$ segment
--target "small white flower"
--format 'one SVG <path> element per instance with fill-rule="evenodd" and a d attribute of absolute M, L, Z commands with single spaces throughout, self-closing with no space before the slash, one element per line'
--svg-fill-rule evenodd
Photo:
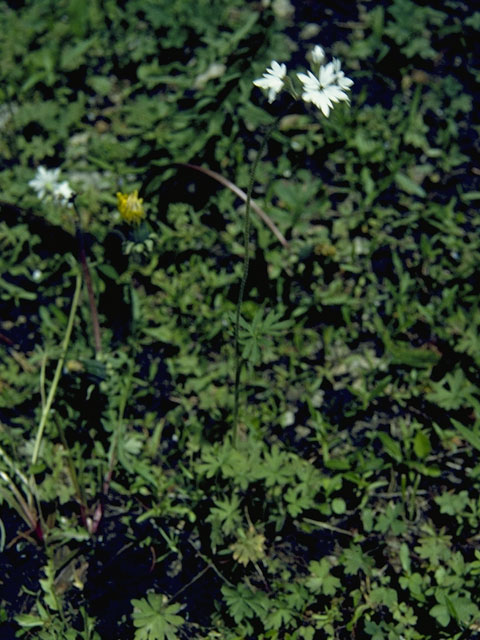
<path fill-rule="evenodd" d="M 353 85 L 353 81 L 349 78 L 345 76 L 344 72 L 341 69 L 341 64 L 339 59 L 333 58 L 332 63 L 334 68 L 336 81 L 340 88 L 348 90 Z"/>
<path fill-rule="evenodd" d="M 317 45 L 316 45 L 312 51 L 311 56 L 312 56 L 312 60 L 314 64 L 322 64 L 325 59 L 325 54 L 324 50 L 321 46 Z"/>
<path fill-rule="evenodd" d="M 303 85 L 303 90 L 302 97 L 305 102 L 311 102 L 320 109 L 327 118 L 334 103 L 342 101 L 348 101 L 349 98 L 346 92 L 353 83 L 351 79 L 347 78 L 340 67 L 340 63 L 336 58 L 333 61 L 320 67 L 317 78 L 310 70 L 306 74 L 298 73 L 297 76 Z"/>
<path fill-rule="evenodd" d="M 254 85 L 268 91 L 268 99 L 269 103 L 273 102 L 277 95 L 281 90 L 284 84 L 284 79 L 287 71 L 285 63 L 284 65 L 272 60 L 271 67 L 267 69 L 262 78 L 257 79 L 253 81 Z"/>
<path fill-rule="evenodd" d="M 42 271 L 38 269 L 35 269 L 32 274 L 32 279 L 36 282 L 38 282 L 42 277 Z"/>
<path fill-rule="evenodd" d="M 71 206 L 71 199 L 74 193 L 67 181 L 59 182 L 60 168 L 50 170 L 39 165 L 35 177 L 27 183 L 35 190 L 39 199 L 47 198 L 48 199 L 54 199 L 61 204 Z"/>
<path fill-rule="evenodd" d="M 39 199 L 43 198 L 47 195 L 53 195 L 54 190 L 57 186 L 57 182 L 60 171 L 60 169 L 55 169 L 49 170 L 42 166 L 39 166 L 35 176 L 28 184 L 35 190 Z"/>
<path fill-rule="evenodd" d="M 54 188 L 53 193 L 54 197 L 58 200 L 63 204 L 71 204 L 71 199 L 74 193 L 69 184 L 67 180 L 62 182 L 57 184 Z"/>

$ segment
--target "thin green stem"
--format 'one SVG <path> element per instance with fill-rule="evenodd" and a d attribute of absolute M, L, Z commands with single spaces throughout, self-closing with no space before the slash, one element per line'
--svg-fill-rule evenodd
<path fill-rule="evenodd" d="M 207 565 L 195 576 L 186 584 L 181 587 L 176 593 L 169 598 L 167 604 L 169 604 L 175 601 L 181 593 L 182 593 L 187 589 L 199 579 L 208 571 L 211 569 L 211 565 Z"/>
<path fill-rule="evenodd" d="M 207 568 L 211 568 L 217 575 L 220 579 L 231 587 L 236 586 L 226 578 L 217 568 L 213 562 L 209 558 L 199 551 L 191 541 L 189 541 L 189 545 L 190 544 L 194 550 L 195 554 L 199 556 L 207 565 Z"/>
<path fill-rule="evenodd" d="M 325 529 L 346 535 L 353 537 L 355 535 L 350 531 L 331 525 L 327 523 L 305 517 L 302 521 Z"/>
<path fill-rule="evenodd" d="M 234 395 L 233 429 L 233 440 L 234 446 L 238 446 L 239 434 L 238 419 L 240 378 L 242 366 L 240 354 L 239 335 L 241 311 L 249 269 L 250 255 L 249 239 L 250 231 L 250 219 L 252 195 L 257 167 L 271 135 L 278 125 L 279 117 L 268 129 L 256 154 L 250 173 L 247 194 L 246 206 L 243 235 L 244 243 L 244 254 L 242 278 L 237 303 L 235 319 L 234 336 L 235 372 Z"/>
<path fill-rule="evenodd" d="M 70 340 L 74 320 L 80 297 L 82 283 L 82 279 L 80 273 L 76 276 L 76 285 L 66 331 L 62 345 L 62 350 L 59 358 L 54 376 L 45 405 L 43 406 L 41 418 L 36 437 L 31 461 L 33 466 L 37 462 L 43 435 L 51 407 L 53 403 L 62 371 L 66 353 Z"/>

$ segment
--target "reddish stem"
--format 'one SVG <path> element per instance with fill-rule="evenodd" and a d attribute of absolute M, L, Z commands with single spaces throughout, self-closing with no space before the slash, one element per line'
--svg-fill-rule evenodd
<path fill-rule="evenodd" d="M 93 288 L 91 276 L 86 255 L 84 241 L 83 233 L 79 225 L 77 225 L 77 234 L 79 241 L 79 257 L 85 281 L 87 287 L 92 323 L 96 354 L 101 353 L 101 336 L 97 310 Z"/>

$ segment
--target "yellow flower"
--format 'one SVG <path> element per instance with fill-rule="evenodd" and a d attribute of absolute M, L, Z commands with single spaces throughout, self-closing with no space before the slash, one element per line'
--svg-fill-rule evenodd
<path fill-rule="evenodd" d="M 138 190 L 136 190 L 132 193 L 128 194 L 124 194 L 120 192 L 117 193 L 117 207 L 123 219 L 130 224 L 138 224 L 145 215 L 143 207 L 143 199 L 138 197 Z"/>

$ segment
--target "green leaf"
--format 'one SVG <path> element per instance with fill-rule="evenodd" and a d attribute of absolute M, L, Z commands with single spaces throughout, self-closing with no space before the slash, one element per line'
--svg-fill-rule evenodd
<path fill-rule="evenodd" d="M 255 616 L 263 617 L 269 608 L 269 604 L 268 597 L 262 591 L 250 589 L 247 585 L 240 583 L 237 588 L 231 587 L 224 585 L 221 590 L 230 612 L 236 623 L 239 623 L 246 618 L 251 618 Z"/>
<path fill-rule="evenodd" d="M 422 459 L 429 455 L 431 451 L 431 445 L 430 440 L 426 434 L 422 431 L 418 431 L 415 436 L 413 442 L 413 446 L 415 454 L 418 458 Z"/>
<path fill-rule="evenodd" d="M 397 536 L 406 531 L 407 526 L 403 518 L 403 506 L 400 504 L 395 504 L 391 501 L 384 510 L 379 514 L 377 522 L 375 526 L 375 530 L 384 533 L 390 531 Z"/>
<path fill-rule="evenodd" d="M 452 419 L 451 421 L 453 425 L 457 430 L 461 434 L 462 438 L 480 452 L 480 436 L 477 432 L 470 429 L 466 427 L 455 419 Z"/>
<path fill-rule="evenodd" d="M 346 510 L 346 504 L 344 499 L 340 498 L 334 498 L 331 504 L 333 513 L 334 513 L 338 515 L 344 514 Z"/>
<path fill-rule="evenodd" d="M 342 563 L 343 561 L 345 573 L 351 575 L 355 575 L 361 571 L 367 575 L 370 575 L 374 562 L 372 558 L 364 553 L 359 545 L 352 544 L 349 549 L 345 550 L 341 557 Z"/>
<path fill-rule="evenodd" d="M 399 580 L 402 589 L 408 589 L 412 597 L 421 602 L 426 602 L 425 591 L 426 587 L 425 578 L 418 573 L 414 573 L 406 576 L 401 576 Z"/>
<path fill-rule="evenodd" d="M 445 563 L 450 562 L 452 556 L 451 545 L 451 536 L 447 535 L 442 532 L 437 532 L 428 528 L 426 535 L 421 537 L 418 545 L 414 547 L 414 549 L 420 557 L 428 560 L 432 567 L 438 567 L 442 562 Z"/>
<path fill-rule="evenodd" d="M 480 31 L 480 11 L 475 11 L 472 15 L 467 18 L 466 17 L 465 23 L 466 25 L 471 27 L 475 30 Z"/>
<path fill-rule="evenodd" d="M 177 603 L 166 605 L 167 599 L 165 595 L 149 593 L 146 598 L 140 599 L 133 599 L 131 602 L 134 608 L 132 617 L 134 626 L 136 627 L 135 636 L 135 640 L 179 640 L 180 637 L 177 632 L 179 628 L 185 621 L 183 617 L 177 615 L 183 606 Z"/>
<path fill-rule="evenodd" d="M 389 435 L 382 432 L 378 432 L 378 437 L 381 441 L 385 451 L 388 455 L 392 457 L 395 461 L 399 463 L 403 460 L 403 456 L 400 444 L 396 441 Z"/>
<path fill-rule="evenodd" d="M 295 471 L 292 463 L 292 459 L 288 452 L 281 450 L 278 445 L 274 444 L 270 450 L 264 452 L 264 461 L 258 466 L 257 473 L 259 479 L 264 479 L 266 487 L 274 487 L 275 485 L 284 486 L 293 480 Z"/>
<path fill-rule="evenodd" d="M 449 608 L 451 616 L 459 623 L 466 626 L 472 619 L 477 618 L 479 614 L 479 610 L 476 604 L 471 601 L 470 597 L 457 597 L 453 596 L 445 597 L 446 603 Z"/>
<path fill-rule="evenodd" d="M 387 608 L 393 609 L 398 601 L 398 597 L 397 593 L 394 588 L 382 587 L 372 588 L 369 598 L 373 605 L 374 604 L 389 607 Z"/>
<path fill-rule="evenodd" d="M 426 196 L 426 193 L 424 189 L 407 175 L 398 171 L 395 175 L 395 181 L 398 187 L 405 192 L 410 195 L 415 195 L 422 198 Z"/>
<path fill-rule="evenodd" d="M 330 575 L 331 564 L 327 558 L 323 558 L 319 561 L 312 561 L 309 565 L 310 576 L 305 580 L 305 586 L 314 593 L 321 593 L 327 596 L 333 596 L 341 586 L 341 582 L 337 577 Z"/>
<path fill-rule="evenodd" d="M 406 365 L 417 368 L 427 368 L 435 365 L 439 361 L 441 356 L 430 349 L 411 347 L 408 343 L 397 341 L 388 340 L 385 344 L 387 352 L 391 355 L 393 364 Z"/>
<path fill-rule="evenodd" d="M 15 616 L 15 620 L 21 627 L 26 628 L 30 628 L 41 627 L 47 624 L 48 620 L 43 620 L 37 616 L 32 614 L 19 614 Z"/>
<path fill-rule="evenodd" d="M 241 523 L 242 518 L 240 510 L 241 503 L 239 497 L 234 494 L 229 498 L 228 496 L 224 499 L 214 499 L 214 506 L 210 509 L 210 513 L 206 520 L 213 524 L 218 523 L 221 527 L 222 531 L 227 535 L 231 534 L 238 528 Z"/>
<path fill-rule="evenodd" d="M 458 493 L 454 492 L 446 492 L 441 495 L 435 497 L 435 501 L 440 507 L 440 513 L 454 516 L 461 514 L 465 509 L 469 502 L 468 492 L 464 490 Z"/>
<path fill-rule="evenodd" d="M 283 626 L 286 625 L 294 619 L 294 616 L 291 610 L 285 607 L 281 607 L 275 609 L 267 614 L 267 615 L 264 619 L 265 629 L 279 629 Z"/>
<path fill-rule="evenodd" d="M 403 541 L 400 547 L 399 556 L 403 569 L 406 573 L 410 573 L 411 569 L 411 564 L 409 546 Z"/>
<path fill-rule="evenodd" d="M 430 382 L 433 391 L 427 394 L 428 400 L 447 410 L 457 409 L 467 406 L 471 406 L 475 400 L 471 395 L 477 390 L 467 378 L 459 366 L 453 372 L 447 373 L 443 379 L 438 383 L 434 382 Z"/>

